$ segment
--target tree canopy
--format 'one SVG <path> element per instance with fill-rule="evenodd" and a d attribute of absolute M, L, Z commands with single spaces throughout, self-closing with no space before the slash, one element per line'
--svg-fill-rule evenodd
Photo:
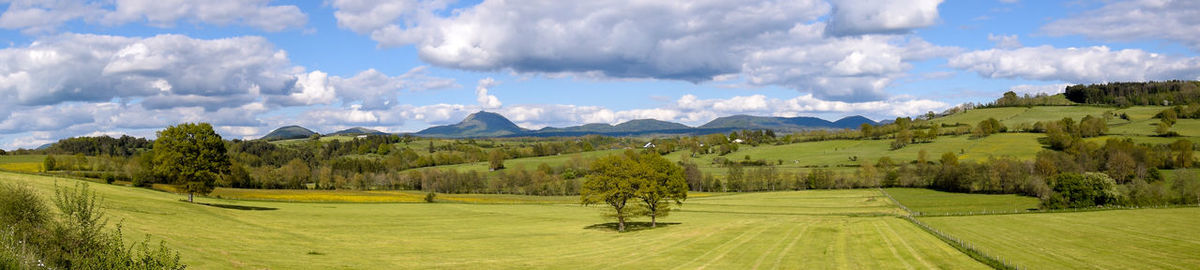
<path fill-rule="evenodd" d="M 216 179 L 229 171 L 230 163 L 223 140 L 219 135 L 214 132 L 211 125 L 207 123 L 186 123 L 172 126 L 156 133 L 158 138 L 154 143 L 153 157 L 154 171 L 157 175 L 182 186 L 183 190 L 189 194 L 189 201 L 193 200 L 193 193 L 206 194 L 212 191 Z"/>
<path fill-rule="evenodd" d="M 652 151 L 648 151 L 642 154 L 635 154 L 631 150 L 621 155 L 612 155 L 600 158 L 592 164 L 592 172 L 583 184 L 581 191 L 581 202 L 586 205 L 604 203 L 612 208 L 611 216 L 618 219 L 618 231 L 624 231 L 626 227 L 626 219 L 636 215 L 644 215 L 652 217 L 652 226 L 657 226 L 656 217 L 665 216 L 669 211 L 671 202 L 680 203 L 686 198 L 688 187 L 682 168 Z M 629 200 L 635 200 L 641 204 L 639 209 L 630 208 Z"/>

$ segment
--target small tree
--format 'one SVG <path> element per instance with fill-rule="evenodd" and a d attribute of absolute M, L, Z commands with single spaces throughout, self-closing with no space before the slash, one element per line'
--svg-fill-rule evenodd
<path fill-rule="evenodd" d="M 43 166 L 43 170 L 47 172 L 55 170 L 57 167 L 57 162 L 53 155 L 49 155 L 44 159 Z"/>
<path fill-rule="evenodd" d="M 157 133 L 157 138 L 154 143 L 154 170 L 157 174 L 169 179 L 182 186 L 184 191 L 188 193 L 188 201 L 192 203 L 194 194 L 207 194 L 212 191 L 215 181 L 219 176 L 228 172 L 230 165 L 224 142 L 220 136 L 214 132 L 211 125 L 207 123 L 183 123 L 175 126 L 171 126 Z"/>
<path fill-rule="evenodd" d="M 489 170 L 493 171 L 500 170 L 505 168 L 504 163 L 505 156 L 504 152 L 499 149 L 495 149 L 489 153 Z"/>
<path fill-rule="evenodd" d="M 687 196 L 687 183 L 682 169 L 661 156 L 654 152 L 648 152 L 637 157 L 638 169 L 642 169 L 636 173 L 641 175 L 634 178 L 646 181 L 639 184 L 634 196 L 641 200 L 646 210 L 645 214 L 651 217 L 651 228 L 656 227 L 656 217 L 665 216 L 669 213 L 671 201 L 680 205 Z"/>
<path fill-rule="evenodd" d="M 618 231 L 625 231 L 625 220 L 633 215 L 627 208 L 629 200 L 634 198 L 638 188 L 637 184 L 644 181 L 643 179 L 634 179 L 638 164 L 626 156 L 622 155 L 610 155 L 597 160 L 592 164 L 591 173 L 584 183 L 580 192 L 581 203 L 585 205 L 599 204 L 603 203 L 611 207 L 613 211 L 611 215 L 618 219 Z"/>

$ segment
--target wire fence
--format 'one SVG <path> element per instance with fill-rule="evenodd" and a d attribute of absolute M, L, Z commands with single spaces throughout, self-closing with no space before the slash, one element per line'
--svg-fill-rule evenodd
<path fill-rule="evenodd" d="M 1005 259 L 982 250 L 971 243 L 952 236 L 933 227 L 917 219 L 915 216 L 919 216 L 919 212 L 912 211 L 882 189 L 878 190 L 887 197 L 896 205 L 905 211 L 900 217 L 918 226 L 918 227 L 936 237 L 974 259 L 996 269 L 1024 269 Z"/>

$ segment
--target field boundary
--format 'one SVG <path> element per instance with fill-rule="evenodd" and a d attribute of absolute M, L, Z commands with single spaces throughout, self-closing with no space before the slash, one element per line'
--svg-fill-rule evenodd
<path fill-rule="evenodd" d="M 878 190 L 891 200 L 891 201 L 909 214 L 900 215 L 900 217 L 906 220 L 951 246 L 963 253 L 976 260 L 995 269 L 1023 269 L 999 257 L 987 253 L 977 248 L 972 244 L 942 232 L 916 219 L 912 213 L 914 213 L 880 187 Z"/>

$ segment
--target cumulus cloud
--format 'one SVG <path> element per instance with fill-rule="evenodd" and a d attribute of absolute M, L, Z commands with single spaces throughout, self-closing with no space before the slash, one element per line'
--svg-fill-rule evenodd
<path fill-rule="evenodd" d="M 47 1 L 25 0 L 9 1 L 9 6 L 0 16 L 0 28 L 11 29 L 19 29 L 27 33 L 49 32 L 71 21 L 80 20 L 89 23 L 97 23 L 111 26 L 143 21 L 151 26 L 170 27 L 179 22 L 212 24 L 220 26 L 231 25 L 244 25 L 270 31 L 280 31 L 290 28 L 302 27 L 307 22 L 307 15 L 294 5 L 270 5 L 268 0 L 199 1 L 181 0 L 126 0 L 104 1 L 68 0 Z"/>
<path fill-rule="evenodd" d="M 883 0 L 833 0 L 833 11 L 827 29 L 829 34 L 838 35 L 851 35 L 889 33 L 904 33 L 919 28 L 935 25 L 939 19 L 938 6 L 943 0 L 917 0 L 905 1 Z"/>
<path fill-rule="evenodd" d="M 1057 48 L 1049 46 L 1041 46 L 1016 49 L 995 49 L 967 52 L 949 59 L 948 66 L 976 72 L 981 76 L 992 78 L 1014 78 L 1081 83 L 1183 79 L 1200 79 L 1200 58 L 1194 57 L 1185 58 L 1162 55 L 1135 49 L 1112 50 L 1105 46 L 1098 46 L 1079 48 Z"/>
<path fill-rule="evenodd" d="M 1196 13 L 1200 8 L 1200 1 L 1178 0 L 1133 0 L 1131 1 L 1113 1 L 1099 8 L 1074 15 L 1070 17 L 1053 21 L 1042 27 L 1042 31 L 1054 35 L 1080 35 L 1097 39 L 1115 41 L 1135 41 L 1147 39 L 1157 39 L 1178 42 L 1200 52 L 1200 27 L 1200 16 Z"/>
<path fill-rule="evenodd" d="M 486 109 L 493 109 L 501 107 L 502 103 L 498 99 L 496 96 L 488 94 L 490 88 L 499 84 L 492 78 L 488 77 L 479 81 L 476 90 L 477 101 L 480 106 Z"/>
<path fill-rule="evenodd" d="M 37 41 L 27 47 L 0 49 L 0 98 L 23 105 L 44 105 L 70 101 L 105 101 L 115 98 L 147 98 L 147 104 L 184 104 L 176 106 L 202 106 L 212 108 L 239 106 L 249 100 L 249 96 L 289 94 L 297 80 L 285 52 L 273 48 L 272 44 L 259 37 L 242 37 L 212 40 L 201 40 L 178 35 L 163 35 L 146 38 L 135 38 L 97 35 L 66 34 Z"/>
<path fill-rule="evenodd" d="M 454 79 L 433 76 L 429 74 L 426 66 L 418 66 L 403 74 L 395 76 L 390 76 L 374 69 L 368 69 L 348 78 L 335 76 L 330 79 L 331 87 L 336 88 L 339 96 L 343 102 L 360 104 L 364 109 L 382 109 L 398 105 L 397 97 L 402 90 L 417 91 L 461 87 Z"/>
<path fill-rule="evenodd" d="M 436 66 L 468 70 L 547 74 L 575 74 L 587 77 L 616 78 L 648 78 L 702 82 L 745 75 L 755 85 L 779 85 L 810 93 L 822 98 L 852 101 L 879 100 L 886 96 L 881 90 L 910 69 L 910 62 L 956 49 L 934 46 L 914 37 L 890 36 L 830 35 L 824 22 L 818 21 L 832 9 L 826 1 L 706 1 L 682 3 L 667 1 L 557 1 L 535 2 L 484 1 L 475 6 L 438 13 L 446 5 L 441 2 L 385 1 L 333 1 L 340 26 L 369 36 L 384 47 L 414 45 L 421 59 Z M 936 22 L 938 1 L 922 1 L 916 4 L 897 7 L 895 12 L 872 11 L 853 3 L 847 3 L 845 19 L 870 19 L 844 27 L 861 32 L 903 33 L 907 30 Z"/>

